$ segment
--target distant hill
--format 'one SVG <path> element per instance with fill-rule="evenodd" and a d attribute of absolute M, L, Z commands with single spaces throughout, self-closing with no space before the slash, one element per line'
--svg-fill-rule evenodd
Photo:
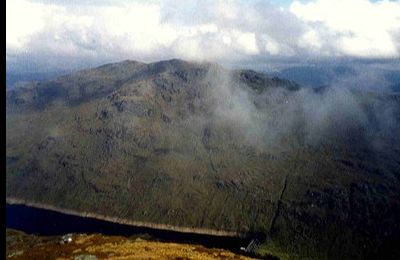
<path fill-rule="evenodd" d="M 11 88 L 17 85 L 21 85 L 28 82 L 37 81 L 35 82 L 50 80 L 59 76 L 66 74 L 69 74 L 65 71 L 58 71 L 54 72 L 45 72 L 29 73 L 7 72 L 6 75 L 6 84 L 7 88 Z"/>
<path fill-rule="evenodd" d="M 343 65 L 332 65 L 330 66 L 303 66 L 289 67 L 276 72 L 269 73 L 269 75 L 278 77 L 294 81 L 304 86 L 317 87 L 336 84 L 338 80 L 344 78 L 363 77 L 358 74 L 361 73 L 351 66 Z M 385 91 L 389 90 L 393 91 L 398 92 L 400 91 L 400 70 L 378 69 L 374 69 L 372 72 L 376 74 L 386 82 L 384 82 L 388 87 L 388 89 L 384 89 Z"/>
<path fill-rule="evenodd" d="M 339 66 L 334 68 L 330 68 L 311 66 L 299 66 L 297 67 L 290 67 L 274 73 L 271 73 L 272 75 L 292 80 L 306 86 L 319 87 L 319 86 L 328 85 L 334 81 L 337 77 L 341 76 L 350 75 L 355 73 L 353 69 L 343 66 Z"/>
<path fill-rule="evenodd" d="M 390 85 L 392 90 L 396 92 L 400 92 L 400 70 L 398 71 L 390 71 L 385 74 L 385 78 L 386 78 Z"/>
<path fill-rule="evenodd" d="M 315 90 L 302 87 L 294 82 L 264 75 L 250 70 L 228 70 L 216 64 L 187 62 L 177 59 L 146 64 L 134 61 L 125 61 L 84 70 L 48 81 L 29 84 L 6 90 L 6 196 L 68 209 L 94 213 L 120 218 L 192 228 L 216 229 L 251 234 L 263 234 L 264 240 L 259 253 L 297 258 L 364 259 L 396 256 L 400 232 L 400 96 L 331 88 Z"/>

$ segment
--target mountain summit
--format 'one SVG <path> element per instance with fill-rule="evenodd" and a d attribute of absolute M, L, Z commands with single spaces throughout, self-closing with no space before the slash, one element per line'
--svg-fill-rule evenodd
<path fill-rule="evenodd" d="M 45 82 L 29 84 L 7 90 L 6 145 L 6 193 L 8 197 L 79 211 L 136 221 L 179 227 L 226 231 L 241 234 L 263 234 L 264 242 L 259 251 L 296 257 L 358 259 L 396 254 L 394 243 L 399 241 L 400 227 L 400 136 L 400 98 L 396 96 L 356 92 L 340 88 L 330 88 L 320 91 L 302 88 L 296 83 L 248 70 L 228 70 L 216 64 L 187 62 L 175 59 L 147 64 L 134 61 L 125 61 L 81 71 Z"/>

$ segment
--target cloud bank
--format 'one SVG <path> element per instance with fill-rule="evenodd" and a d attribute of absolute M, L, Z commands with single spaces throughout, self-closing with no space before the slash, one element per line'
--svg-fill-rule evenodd
<path fill-rule="evenodd" d="M 191 60 L 204 60 L 233 63 L 239 63 L 244 60 L 267 60 L 273 58 L 330 57 L 384 58 L 395 59 L 400 57 L 400 1 L 336 0 L 293 1 L 288 7 L 280 7 L 264 1 L 163 1 L 104 1 L 93 3 L 93 1 L 52 1 L 6 0 L 6 61 L 9 68 L 21 66 L 62 67 L 75 66 L 129 59 L 151 61 L 174 57 Z"/>

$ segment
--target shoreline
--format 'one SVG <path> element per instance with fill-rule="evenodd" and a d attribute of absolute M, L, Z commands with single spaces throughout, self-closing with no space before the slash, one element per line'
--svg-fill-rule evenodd
<path fill-rule="evenodd" d="M 6 197 L 6 203 L 13 205 L 22 205 L 36 208 L 40 209 L 49 210 L 64 214 L 69 215 L 106 221 L 117 224 L 121 224 L 130 226 L 135 227 L 139 227 L 155 229 L 166 231 L 170 231 L 182 233 L 189 233 L 201 235 L 206 235 L 226 237 L 232 237 L 243 238 L 247 236 L 243 233 L 231 231 L 218 230 L 210 229 L 194 228 L 155 223 L 150 222 L 136 221 L 131 220 L 123 218 L 113 217 L 90 212 L 80 212 L 75 210 L 65 209 L 46 204 L 33 202 L 23 199 L 16 198 L 12 197 Z"/>

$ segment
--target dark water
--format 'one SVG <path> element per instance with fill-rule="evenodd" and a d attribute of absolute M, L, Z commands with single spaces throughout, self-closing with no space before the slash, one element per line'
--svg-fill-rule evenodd
<path fill-rule="evenodd" d="M 65 214 L 49 210 L 42 209 L 21 205 L 16 205 L 6 204 L 6 227 L 23 231 L 28 234 L 47 235 L 61 235 L 69 233 L 100 233 L 108 235 L 119 235 L 128 237 L 133 236 L 144 236 L 148 239 L 152 240 L 184 243 L 199 244 L 207 247 L 211 247 L 228 249 L 235 252 L 239 252 L 240 247 L 249 245 L 250 238 L 242 238 L 224 237 L 184 233 L 160 230 L 150 228 L 134 227 L 91 218 L 80 217 Z"/>

